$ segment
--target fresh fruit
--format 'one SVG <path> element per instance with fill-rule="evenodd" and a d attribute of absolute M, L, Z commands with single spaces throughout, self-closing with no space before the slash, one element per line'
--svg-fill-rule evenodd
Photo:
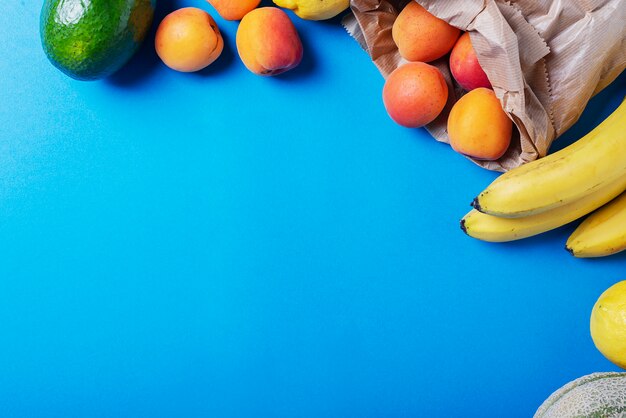
<path fill-rule="evenodd" d="M 155 45 L 157 54 L 168 67 L 181 72 L 193 72 L 201 70 L 215 61 L 223 51 L 223 39 L 215 21 L 208 13 L 198 8 L 189 7 L 177 10 L 166 16 L 159 25 L 155 39 Z"/>
<path fill-rule="evenodd" d="M 592 214 L 575 230 L 566 243 L 566 249 L 575 256 L 581 258 L 600 257 L 612 255 L 620 252 L 626 250 L 626 192 L 622 195 Z"/>
<path fill-rule="evenodd" d="M 403 64 L 392 72 L 385 83 L 383 91 L 383 99 L 387 112 L 394 121 L 402 126 L 414 128 L 423 126 L 431 122 L 441 113 L 448 99 L 448 88 L 444 77 L 436 67 L 420 62 Z"/>
<path fill-rule="evenodd" d="M 602 293 L 595 304 L 592 311 L 590 322 L 590 329 L 592 338 L 599 351 L 609 360 L 621 368 L 626 368 L 626 281 L 622 281 L 615 284 Z"/>
<path fill-rule="evenodd" d="M 207 0 L 215 9 L 221 17 L 227 20 L 240 20 L 248 13 L 259 6 L 261 0 Z"/>
<path fill-rule="evenodd" d="M 503 217 L 521 217 L 539 213 L 574 202 L 602 188 L 620 178 L 626 177 L 626 100 L 615 112 L 591 132 L 575 143 L 555 153 L 512 170 L 499 177 L 475 199 L 473 206 L 481 212 Z"/>
<path fill-rule="evenodd" d="M 310 20 L 325 20 L 336 16 L 345 10 L 349 7 L 349 0 L 274 0 L 275 4 L 281 7 L 293 10 L 296 15 L 303 19 Z"/>
<path fill-rule="evenodd" d="M 491 89 L 492 86 L 485 72 L 479 62 L 475 51 L 472 45 L 469 32 L 465 32 L 458 40 L 452 50 L 450 57 L 450 69 L 453 76 L 459 85 L 465 90 L 470 91 L 482 87 Z"/>
<path fill-rule="evenodd" d="M 622 177 L 611 184 L 607 185 L 580 199 L 566 205 L 557 207 L 551 210 L 521 218 L 504 218 L 482 213 L 474 209 L 467 214 L 461 221 L 461 227 L 466 234 L 474 238 L 491 242 L 503 242 L 517 240 L 540 234 L 567 224 L 591 212 L 607 203 L 626 190 L 626 177 Z"/>
<path fill-rule="evenodd" d="M 477 88 L 468 93 L 455 103 L 449 115 L 447 127 L 451 146 L 456 152 L 481 160 L 496 160 L 504 154 L 510 145 L 512 132 L 512 121 L 503 110 L 500 102 L 492 90 L 485 88 Z"/>
<path fill-rule="evenodd" d="M 43 48 L 50 61 L 65 74 L 77 80 L 95 80 L 109 76 L 124 66 L 135 53 L 143 41 L 152 23 L 156 0 L 120 0 L 113 2 L 106 0 L 45 0 L 40 17 L 40 31 Z"/>
<path fill-rule="evenodd" d="M 608 372 L 610 373 L 594 373 L 577 379 L 567 384 L 552 394 L 539 408 L 533 418 L 582 418 L 586 417 L 609 418 L 621 418 L 626 410 L 626 373 Z"/>
<path fill-rule="evenodd" d="M 461 31 L 433 15 L 415 1 L 410 1 L 397 17 L 392 27 L 392 37 L 399 50 L 401 56 L 409 61 L 430 62 L 442 57 L 451 51 Z"/>
<path fill-rule="evenodd" d="M 303 47 L 296 29 L 286 13 L 275 7 L 264 7 L 253 10 L 243 18 L 237 30 L 236 41 L 238 51 L 241 59 L 246 67 L 253 73 L 264 76 L 270 76 L 277 75 L 294 68 L 301 62 L 303 55 Z"/>

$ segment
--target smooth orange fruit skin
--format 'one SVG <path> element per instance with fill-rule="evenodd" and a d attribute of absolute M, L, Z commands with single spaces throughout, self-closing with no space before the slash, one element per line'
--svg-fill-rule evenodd
<path fill-rule="evenodd" d="M 460 30 L 433 15 L 415 1 L 411 1 L 398 15 L 392 27 L 392 37 L 397 46 L 402 57 L 409 61 L 431 62 L 442 57 L 451 51 L 460 34 Z"/>
<path fill-rule="evenodd" d="M 219 29 L 213 18 L 206 12 L 197 8 L 190 7 L 177 10 L 171 13 L 164 18 L 158 27 L 155 39 L 155 46 L 157 54 L 168 67 L 181 72 L 193 72 L 201 70 L 215 61 L 222 54 L 224 43 Z"/>
<path fill-rule="evenodd" d="M 513 125 L 511 120 L 503 110 L 499 101 L 492 90 L 485 88 L 476 88 L 465 95 L 453 106 L 448 119 L 448 134 L 452 148 L 459 153 L 481 160 L 497 160 L 505 153 L 510 145 Z"/>
<path fill-rule="evenodd" d="M 448 98 L 448 87 L 442 74 L 436 67 L 420 62 L 403 64 L 392 72 L 388 78 L 383 89 L 383 102 L 390 117 L 397 123 L 406 127 L 415 128 L 424 126 L 436 119 L 445 106 Z"/>
<path fill-rule="evenodd" d="M 300 64 L 303 56 L 303 47 L 296 29 L 287 14 L 280 9 L 273 7 L 265 7 L 253 10 L 245 16 L 240 23 L 237 31 L 236 42 L 239 55 L 245 66 L 252 72 L 258 75 L 267 76 L 278 75 L 294 68 Z"/>
<path fill-rule="evenodd" d="M 216 10 L 220 15 L 223 18 L 227 20 L 240 20 L 248 13 L 260 5 L 261 0 L 207 0 Z"/>

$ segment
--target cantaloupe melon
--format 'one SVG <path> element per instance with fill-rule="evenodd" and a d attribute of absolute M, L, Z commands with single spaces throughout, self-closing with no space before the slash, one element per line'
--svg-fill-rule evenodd
<path fill-rule="evenodd" d="M 581 377 L 567 384 L 552 394 L 539 408 L 533 418 L 611 418 L 626 417 L 626 373 L 610 373 L 596 373 Z"/>

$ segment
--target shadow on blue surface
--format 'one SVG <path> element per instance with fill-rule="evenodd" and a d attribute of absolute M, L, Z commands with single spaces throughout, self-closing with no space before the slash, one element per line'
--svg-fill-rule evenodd
<path fill-rule="evenodd" d="M 138 52 L 123 69 L 106 80 L 109 84 L 120 87 L 126 87 L 141 83 L 146 83 L 150 76 L 159 65 L 163 65 L 154 48 L 154 40 L 157 28 L 162 19 L 173 11 L 186 6 L 177 0 L 163 0 L 158 3 L 152 28 L 145 41 Z M 226 24 L 238 25 L 238 22 L 224 22 L 214 11 L 209 9 L 209 11 L 218 22 L 224 42 L 224 50 L 218 59 L 211 65 L 204 69 L 192 74 L 196 76 L 214 76 L 225 71 L 235 63 L 237 53 L 232 46 L 236 44 L 230 40 L 230 35 L 222 28 Z M 309 39 L 305 30 L 299 30 L 299 35 L 303 45 L 304 53 L 302 61 L 298 67 L 278 76 L 273 77 L 273 79 L 286 81 L 299 80 L 304 76 L 312 74 L 315 70 L 315 65 L 317 54 L 313 43 Z M 344 13 L 334 18 L 321 23 L 328 25 L 339 25 Z M 305 22 L 293 19 L 293 14 L 289 12 L 295 24 L 308 24 Z M 263 1 L 261 6 L 270 6 L 274 4 L 270 1 Z"/>
<path fill-rule="evenodd" d="M 236 57 L 235 55 L 236 53 L 232 50 L 231 45 L 229 42 L 229 35 L 222 30 L 221 32 L 224 42 L 224 47 L 222 52 L 218 59 L 213 63 L 207 67 L 200 71 L 191 74 L 196 76 L 205 77 L 214 76 L 226 70 L 229 66 L 233 65 Z"/>
<path fill-rule="evenodd" d="M 128 87 L 140 83 L 147 83 L 150 77 L 147 77 L 151 74 L 162 64 L 154 48 L 154 39 L 159 22 L 168 14 L 172 11 L 180 7 L 179 1 L 173 0 L 162 0 L 157 3 L 153 24 L 151 29 L 144 42 L 137 53 L 126 65 L 122 70 L 114 74 L 105 81 L 113 86 L 124 87 Z"/>
<path fill-rule="evenodd" d="M 296 68 L 274 77 L 277 80 L 290 81 L 301 81 L 302 77 L 312 74 L 314 72 L 316 65 L 316 52 L 312 42 L 310 42 L 307 34 L 300 29 L 299 34 L 302 43 L 304 54 L 301 63 Z"/>

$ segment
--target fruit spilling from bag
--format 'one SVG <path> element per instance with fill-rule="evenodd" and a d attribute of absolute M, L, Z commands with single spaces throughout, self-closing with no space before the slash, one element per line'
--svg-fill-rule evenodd
<path fill-rule="evenodd" d="M 501 176 L 475 198 L 472 204 L 474 209 L 461 220 L 461 227 L 469 236 L 486 241 L 495 242 L 511 241 L 530 237 L 556 228 L 578 219 L 611 202 L 584 221 L 572 235 L 565 246 L 576 257 L 597 257 L 615 254 L 626 249 L 626 193 L 626 136 L 626 99 L 616 111 L 590 133 L 572 145 L 546 157 L 512 170 Z"/>
<path fill-rule="evenodd" d="M 431 123 L 439 116 L 448 102 L 449 88 L 442 73 L 437 67 L 427 64 L 450 54 L 449 59 L 450 70 L 457 83 L 469 92 L 454 105 L 448 118 L 448 134 L 452 148 L 459 153 L 480 160 L 498 160 L 510 146 L 513 123 L 503 110 L 499 100 L 491 89 L 491 84 L 479 61 L 472 45 L 469 32 L 463 33 L 458 29 L 433 15 L 416 2 L 409 2 L 395 20 L 392 29 L 392 36 L 400 54 L 407 62 L 393 71 L 387 79 L 383 92 L 383 100 L 388 113 L 395 122 L 409 128 L 422 127 Z"/>

